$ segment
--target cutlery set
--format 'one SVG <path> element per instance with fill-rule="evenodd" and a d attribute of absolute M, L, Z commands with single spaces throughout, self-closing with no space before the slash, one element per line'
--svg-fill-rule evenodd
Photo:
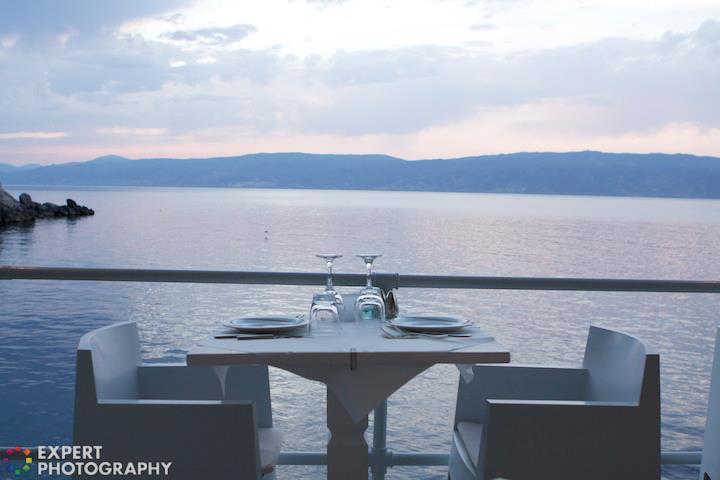
<path fill-rule="evenodd" d="M 472 337 L 472 333 L 458 333 L 452 332 L 452 333 L 408 332 L 392 325 L 387 324 L 382 327 L 383 334 L 386 338 L 401 339 L 426 338 L 433 338 L 437 339 L 448 338 L 465 338 Z"/>
<path fill-rule="evenodd" d="M 265 333 L 254 334 L 250 333 L 251 334 L 221 334 L 213 336 L 216 339 L 229 339 L 244 340 L 267 339 L 294 338 L 302 338 L 305 336 L 303 335 L 279 334 Z"/>

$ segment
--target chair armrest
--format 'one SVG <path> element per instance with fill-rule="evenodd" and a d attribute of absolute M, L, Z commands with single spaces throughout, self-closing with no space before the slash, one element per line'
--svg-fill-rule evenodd
<path fill-rule="evenodd" d="M 138 396 L 143 399 L 192 400 L 219 400 L 223 398 L 220 380 L 212 367 L 200 366 L 188 366 L 183 363 L 168 363 L 166 364 L 143 364 L 138 369 Z"/>
<path fill-rule="evenodd" d="M 551 400 L 566 400 L 579 401 L 584 400 L 588 375 L 587 370 L 578 368 L 506 365 L 474 365 L 473 370 L 473 380 L 468 383 L 461 380 L 458 389 L 455 424 L 461 421 L 484 423 L 486 418 L 486 399 Z"/>
<path fill-rule="evenodd" d="M 87 418 L 81 431 L 76 431 L 74 442 L 79 445 L 98 445 L 103 447 L 101 452 L 101 461 L 138 462 L 173 462 L 169 478 L 260 478 L 259 445 L 253 402 L 236 402 L 185 400 L 170 401 L 152 400 L 117 400 L 99 402 L 95 410 L 86 412 Z M 212 452 L 213 461 L 208 461 L 203 455 L 208 452 Z"/>
<path fill-rule="evenodd" d="M 539 472 L 554 472 L 554 478 L 562 479 L 571 478 L 596 479 L 619 478 L 659 478 L 660 438 L 653 426 L 643 414 L 638 404 L 616 402 L 488 400 L 488 416 L 484 431 L 484 449 L 481 453 L 487 468 L 485 472 L 486 478 L 532 478 Z"/>
<path fill-rule="evenodd" d="M 234 404 L 247 405 L 253 402 L 213 400 L 198 400 L 176 399 L 165 400 L 163 399 L 111 399 L 109 400 L 99 400 L 97 404 L 99 412 L 112 412 L 114 407 L 125 407 L 160 406 L 171 407 L 176 406 L 180 407 L 185 406 L 189 407 L 196 406 L 214 406 Z"/>
<path fill-rule="evenodd" d="M 533 407 L 531 406 L 544 407 L 596 407 L 631 407 L 638 409 L 640 405 L 636 402 L 605 402 L 589 401 L 567 400 L 521 400 L 499 399 L 488 399 L 487 403 L 491 405 L 510 405 Z"/>

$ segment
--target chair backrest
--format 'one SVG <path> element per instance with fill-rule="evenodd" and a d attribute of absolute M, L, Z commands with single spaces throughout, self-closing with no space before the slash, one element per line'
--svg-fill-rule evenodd
<path fill-rule="evenodd" d="M 713 364 L 711 374 L 711 382 L 706 423 L 704 438 L 702 461 L 700 475 L 700 480 L 720 480 L 720 327 L 718 327 L 716 333 L 716 340 Z"/>
<path fill-rule="evenodd" d="M 656 395 L 651 389 L 656 388 L 659 402 L 659 362 L 656 353 L 638 338 L 621 332 L 592 325 L 589 332 L 583 365 L 588 371 L 588 378 L 586 398 L 588 401 L 641 403 L 643 397 L 652 398 Z"/>
<path fill-rule="evenodd" d="M 225 377 L 225 400 L 247 400 L 251 401 L 255 404 L 257 424 L 261 428 L 269 428 L 273 427 L 270 389 L 268 367 L 264 365 L 239 365 L 230 367 Z"/>
<path fill-rule="evenodd" d="M 134 399 L 137 395 L 138 378 L 137 369 L 141 362 L 141 356 L 137 326 L 135 322 L 125 322 L 112 325 L 92 331 L 81 338 L 78 349 L 78 386 L 83 383 L 79 393 L 91 394 L 90 390 L 94 390 L 95 395 L 94 402 L 98 400 L 123 399 Z"/>

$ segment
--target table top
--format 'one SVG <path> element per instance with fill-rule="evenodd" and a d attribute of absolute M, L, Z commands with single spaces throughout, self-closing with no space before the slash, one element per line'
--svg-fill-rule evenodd
<path fill-rule="evenodd" d="M 386 338 L 382 336 L 379 323 L 362 326 L 345 323 L 340 335 L 317 337 L 312 335 L 301 338 L 283 338 L 246 340 L 206 338 L 190 350 L 187 356 L 187 364 L 194 365 L 264 364 L 279 366 L 284 364 L 301 365 L 349 365 L 352 370 L 364 365 L 390 364 L 394 365 L 447 363 L 452 364 L 483 363 L 506 363 L 510 361 L 510 352 L 496 342 L 493 337 L 477 327 L 468 327 L 462 331 L 473 333 L 472 337 L 418 338 Z"/>

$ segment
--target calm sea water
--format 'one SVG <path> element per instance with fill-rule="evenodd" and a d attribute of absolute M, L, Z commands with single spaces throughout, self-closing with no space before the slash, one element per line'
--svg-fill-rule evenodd
<path fill-rule="evenodd" d="M 345 191 L 217 189 L 34 189 L 9 189 L 15 195 L 27 190 L 37 201 L 63 202 L 70 197 L 97 210 L 96 217 L 39 221 L 28 227 L 17 226 L 0 230 L 0 264 L 46 266 L 323 271 L 314 254 L 335 251 L 347 254 L 337 265 L 340 272 L 362 272 L 362 262 L 350 255 L 373 250 L 385 254 L 377 263 L 378 271 L 481 275 L 602 277 L 719 280 L 720 270 L 716 247 L 720 232 L 720 201 L 628 198 Z M 70 441 L 74 374 L 74 354 L 79 336 L 95 327 L 132 319 L 140 326 L 145 357 L 179 360 L 193 343 L 233 316 L 268 311 L 302 312 L 314 288 L 30 281 L 4 281 L 0 289 L 0 444 L 56 444 Z M 701 294 L 665 294 L 432 290 L 404 289 L 398 293 L 404 312 L 440 312 L 471 317 L 511 350 L 514 362 L 572 365 L 581 362 L 588 325 L 593 322 L 625 330 L 649 340 L 661 352 L 664 449 L 700 449 L 704 423 L 715 325 L 719 324 L 717 296 Z M 389 447 L 396 451 L 448 451 L 458 372 L 451 366 L 436 366 L 404 386 L 389 401 Z M 286 432 L 286 450 L 323 450 L 326 439 L 324 387 L 275 368 L 271 371 L 275 423 Z M 390 470 L 388 478 L 445 478 L 445 469 L 400 467 Z M 280 467 L 280 478 L 318 478 L 324 474 L 319 467 Z M 666 478 L 697 478 L 697 471 L 683 467 L 664 470 Z"/>

